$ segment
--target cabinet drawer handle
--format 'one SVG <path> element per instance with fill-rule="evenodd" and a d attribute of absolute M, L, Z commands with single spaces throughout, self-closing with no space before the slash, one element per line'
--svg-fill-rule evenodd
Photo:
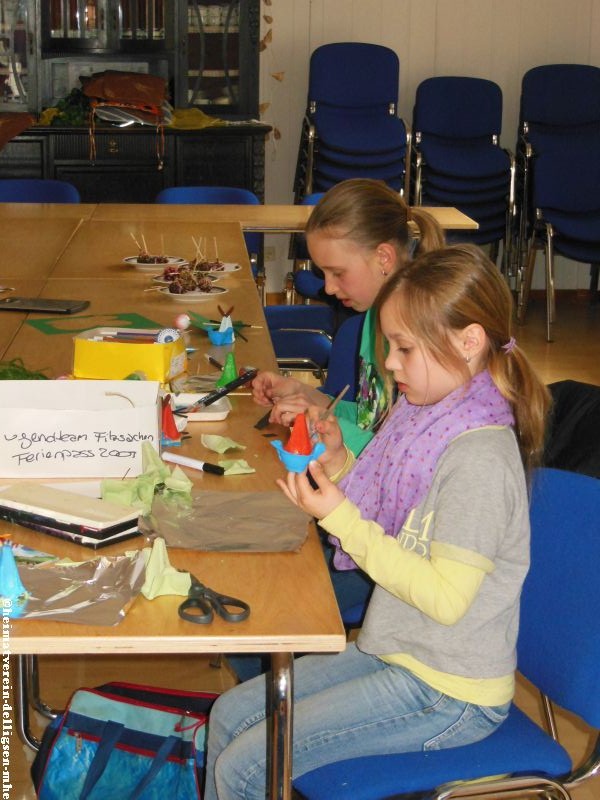
<path fill-rule="evenodd" d="M 118 144 L 117 140 L 113 139 L 109 139 L 108 144 L 108 152 L 111 154 L 118 154 L 119 150 Z"/>

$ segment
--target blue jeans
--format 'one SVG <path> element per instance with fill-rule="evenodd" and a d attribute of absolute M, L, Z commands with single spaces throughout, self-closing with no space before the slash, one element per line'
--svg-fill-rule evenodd
<path fill-rule="evenodd" d="M 447 748 L 474 742 L 490 735 L 506 716 L 510 704 L 493 708 L 481 707 L 453 699 L 429 687 L 404 668 L 389 665 L 377 658 L 363 653 L 350 643 L 342 654 L 307 656 L 294 661 L 293 777 L 298 776 L 328 763 L 360 756 Z M 212 708 L 208 729 L 208 746 L 204 800 L 265 799 L 268 725 L 265 720 L 266 683 L 263 675 L 222 694 Z"/>

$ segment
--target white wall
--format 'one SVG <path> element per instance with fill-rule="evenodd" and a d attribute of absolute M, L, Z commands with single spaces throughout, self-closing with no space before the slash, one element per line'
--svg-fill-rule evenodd
<path fill-rule="evenodd" d="M 492 79 L 500 85 L 504 99 L 502 145 L 514 150 L 516 138 L 521 77 L 529 68 L 545 63 L 573 62 L 600 65 L 600 0 L 578 0 L 568 3 L 563 0 L 261 0 L 261 34 L 265 43 L 260 62 L 261 75 L 260 84 L 261 119 L 276 127 L 266 144 L 266 200 L 272 203 L 292 203 L 294 176 L 301 123 L 306 102 L 309 54 L 321 44 L 336 41 L 361 41 L 378 43 L 394 49 L 400 58 L 400 116 L 410 123 L 416 86 L 427 77 L 438 75 L 468 75 Z M 284 275 L 290 265 L 287 259 L 287 236 L 268 237 L 267 245 L 275 249 L 275 261 L 267 263 L 268 292 L 281 291 Z M 557 288 L 587 287 L 589 267 L 557 258 Z M 534 286 L 543 286 L 542 269 L 538 267 Z"/>

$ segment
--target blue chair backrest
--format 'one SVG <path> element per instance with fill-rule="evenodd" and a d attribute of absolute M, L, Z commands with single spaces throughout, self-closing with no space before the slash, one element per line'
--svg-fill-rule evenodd
<path fill-rule="evenodd" d="M 593 124 L 600 124 L 600 68 L 582 64 L 548 64 L 533 68 L 524 74 L 521 88 L 520 113 L 521 127 L 525 121 L 530 126 L 583 126 Z"/>
<path fill-rule="evenodd" d="M 183 186 L 181 187 L 169 187 L 160 191 L 155 198 L 155 202 L 161 204 L 220 204 L 243 205 L 260 205 L 260 200 L 252 191 L 242 188 L 221 186 Z M 244 234 L 247 248 L 250 253 L 259 253 L 261 248 L 261 234 L 253 233 Z"/>
<path fill-rule="evenodd" d="M 269 331 L 285 328 L 304 329 L 314 329 L 321 330 L 332 336 L 335 326 L 335 314 L 332 308 L 327 305 L 316 304 L 312 305 L 287 304 L 268 305 L 263 308 Z"/>
<path fill-rule="evenodd" d="M 392 103 L 397 106 L 399 89 L 399 59 L 395 52 L 389 48 L 381 45 L 358 42 L 337 42 L 323 45 L 315 49 L 310 58 L 309 75 L 308 100 L 335 106 L 352 107 L 372 107 Z"/>
<path fill-rule="evenodd" d="M 71 184 L 65 181 L 46 179 L 4 179 L 0 180 L 0 202 L 37 203 L 79 203 L 81 199 L 78 190 Z"/>
<path fill-rule="evenodd" d="M 500 87 L 492 81 L 486 79 L 457 76 L 441 76 L 427 79 L 420 83 L 416 91 L 413 118 L 413 131 L 448 138 L 477 138 L 500 134 L 502 122 L 502 93 Z"/>
<path fill-rule="evenodd" d="M 159 192 L 155 199 L 155 203 L 172 204 L 226 204 L 259 205 L 260 201 L 254 193 L 244 188 L 220 186 L 183 186 L 179 187 L 169 187 Z"/>
<path fill-rule="evenodd" d="M 293 281 L 296 292 L 305 298 L 316 300 L 321 298 L 321 293 L 325 285 L 324 279 L 313 272 L 312 269 L 299 269 L 293 273 Z M 308 258 L 308 252 L 306 249 L 306 258 Z M 301 254 L 300 258 L 304 257 Z"/>
<path fill-rule="evenodd" d="M 358 363 L 361 335 L 365 314 L 358 313 L 343 322 L 334 335 L 326 379 L 321 390 L 330 395 L 337 395 L 348 383 L 350 387 L 345 397 L 346 401 L 355 399 L 358 392 Z"/>
<path fill-rule="evenodd" d="M 534 207 L 544 209 L 552 209 L 574 214 L 583 214 L 600 210 L 600 195 L 597 190 L 600 183 L 600 152 L 592 140 L 598 137 L 576 137 L 569 137 L 569 144 L 567 149 L 568 157 L 560 149 L 550 148 L 535 157 L 532 188 Z M 597 227 L 593 222 L 589 229 L 592 233 L 592 240 L 597 240 Z"/>
<path fill-rule="evenodd" d="M 600 563 L 600 480 L 582 474 L 541 467 L 534 475 L 531 500 L 531 566 L 523 587 L 518 645 L 518 669 L 553 701 L 579 715 L 593 727 L 600 727 L 600 593 L 598 589 L 598 571 Z"/>
<path fill-rule="evenodd" d="M 314 193 L 308 194 L 303 197 L 300 203 L 302 205 L 309 205 L 313 206 L 317 204 L 321 200 L 324 195 L 324 192 L 316 192 Z"/>

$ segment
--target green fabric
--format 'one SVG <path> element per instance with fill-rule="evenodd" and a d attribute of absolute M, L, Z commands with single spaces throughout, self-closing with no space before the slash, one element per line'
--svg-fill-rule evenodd
<path fill-rule="evenodd" d="M 238 449 L 245 450 L 246 446 L 238 443 L 228 437 L 210 434 L 201 434 L 201 442 L 204 447 L 218 453 L 223 453 L 231 449 Z"/>
<path fill-rule="evenodd" d="M 151 548 L 143 548 L 143 553 L 145 561 L 145 580 L 140 592 L 148 599 L 151 600 L 160 595 L 180 595 L 187 596 L 191 585 L 191 577 L 189 573 L 177 570 L 170 563 L 167 551 L 165 540 L 160 537 L 154 540 Z"/>
<path fill-rule="evenodd" d="M 132 479 L 104 479 L 101 483 L 101 497 L 124 506 L 132 506 L 139 509 L 141 514 L 146 515 L 150 513 L 154 496 L 157 489 L 160 485 L 163 494 L 179 500 L 182 498 L 190 500 L 193 483 L 177 465 L 171 470 L 149 442 L 142 442 L 142 453 L 143 473 Z"/>
<path fill-rule="evenodd" d="M 223 460 L 218 462 L 225 470 L 224 476 L 244 474 L 256 473 L 255 469 L 251 467 L 245 459 L 236 459 L 234 460 Z"/>

